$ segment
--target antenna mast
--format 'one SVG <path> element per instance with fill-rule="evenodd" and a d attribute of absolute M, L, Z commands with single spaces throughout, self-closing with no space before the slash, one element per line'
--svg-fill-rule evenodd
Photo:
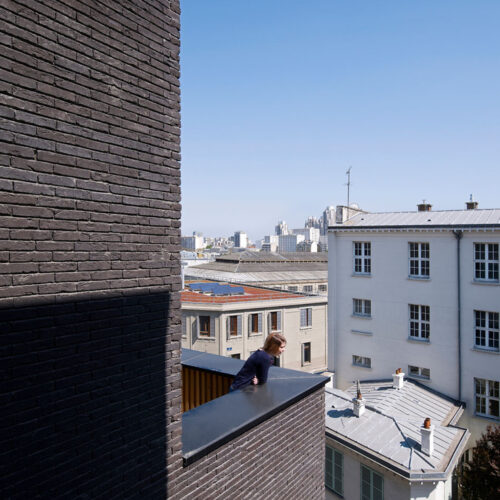
<path fill-rule="evenodd" d="M 346 173 L 348 177 L 347 188 L 347 206 L 349 209 L 350 203 L 350 174 L 352 167 L 350 166 Z"/>

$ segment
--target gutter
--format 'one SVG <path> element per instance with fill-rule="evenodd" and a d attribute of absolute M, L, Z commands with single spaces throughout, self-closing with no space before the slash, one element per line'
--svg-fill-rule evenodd
<path fill-rule="evenodd" d="M 456 238 L 457 242 L 457 315 L 458 325 L 457 332 L 458 354 L 458 400 L 460 401 L 462 398 L 462 363 L 461 340 L 461 271 L 460 262 L 461 264 L 460 252 L 461 248 L 460 243 L 463 233 L 461 230 L 456 230 L 452 232 Z"/>

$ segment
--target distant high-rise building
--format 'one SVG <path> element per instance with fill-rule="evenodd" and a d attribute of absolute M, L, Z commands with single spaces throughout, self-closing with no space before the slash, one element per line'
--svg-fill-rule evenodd
<path fill-rule="evenodd" d="M 240 248 L 247 248 L 248 244 L 248 237 L 246 233 L 242 231 L 236 231 L 234 234 L 234 246 Z"/>
<path fill-rule="evenodd" d="M 201 249 L 205 247 L 205 242 L 202 233 L 194 232 L 192 236 L 181 236 L 181 245 L 182 249 L 193 250 Z"/>
<path fill-rule="evenodd" d="M 307 228 L 315 228 L 320 229 L 321 225 L 320 221 L 318 218 L 311 216 L 309 216 L 305 223 L 304 227 Z"/>
<path fill-rule="evenodd" d="M 279 220 L 278 225 L 275 226 L 275 234 L 279 236 L 283 235 L 287 235 L 290 234 L 289 231 L 287 223 L 284 221 L 280 221 Z"/>
<path fill-rule="evenodd" d="M 306 228 L 294 229 L 293 228 L 292 233 L 297 235 L 299 234 L 304 236 L 305 241 L 318 243 L 320 239 L 320 229 L 312 227 L 304 227 Z"/>
<path fill-rule="evenodd" d="M 320 229 L 321 235 L 327 235 L 328 231 L 328 226 L 334 223 L 335 222 L 336 208 L 333 206 L 328 206 L 323 212 L 323 213 L 320 219 Z"/>
<path fill-rule="evenodd" d="M 300 234 L 290 234 L 286 235 L 279 235 L 279 252 L 297 252 L 297 245 L 301 242 L 305 240 L 304 235 Z"/>

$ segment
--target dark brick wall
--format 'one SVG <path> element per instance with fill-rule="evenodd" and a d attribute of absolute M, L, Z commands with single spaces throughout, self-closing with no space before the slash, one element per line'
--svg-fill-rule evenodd
<path fill-rule="evenodd" d="M 231 500 L 238 499 L 300 499 L 315 500 L 324 499 L 325 493 L 324 483 L 325 427 L 324 402 L 324 389 L 322 388 L 307 397 L 184 469 L 180 467 L 171 474 L 169 488 L 173 498 L 206 499 L 218 498 Z"/>
<path fill-rule="evenodd" d="M 0 4 L 0 302 L 0 498 L 164 498 L 167 493 L 166 468 L 180 461 L 180 317 L 179 313 L 180 173 L 179 4 L 178 0 L 3 0 Z"/>

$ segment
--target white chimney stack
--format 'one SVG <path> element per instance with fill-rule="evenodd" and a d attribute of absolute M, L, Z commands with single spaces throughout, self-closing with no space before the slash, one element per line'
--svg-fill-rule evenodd
<path fill-rule="evenodd" d="M 397 389 L 401 389 L 403 387 L 404 383 L 404 374 L 401 369 L 402 368 L 398 368 L 395 373 L 392 374 L 393 380 L 393 388 Z"/>
<path fill-rule="evenodd" d="M 360 417 L 362 416 L 366 409 L 364 400 L 362 398 L 361 390 L 359 380 L 357 382 L 357 397 L 352 399 L 353 405 L 353 411 L 355 415 L 355 416 Z"/>
<path fill-rule="evenodd" d="M 426 418 L 422 427 L 421 428 L 421 448 L 422 452 L 429 456 L 432 456 L 434 449 L 434 427 L 431 423 L 431 418 Z"/>

